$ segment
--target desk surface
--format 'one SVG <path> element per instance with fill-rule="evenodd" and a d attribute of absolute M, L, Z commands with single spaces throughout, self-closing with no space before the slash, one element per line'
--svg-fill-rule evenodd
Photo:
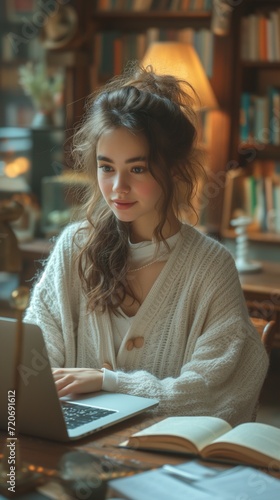
<path fill-rule="evenodd" d="M 248 292 L 253 292 L 263 294 L 280 294 L 280 263 L 276 263 L 264 261 L 262 263 L 263 266 L 261 271 L 253 273 L 240 273 L 240 280 L 243 291 Z"/>
<path fill-rule="evenodd" d="M 117 447 L 121 442 L 125 440 L 132 434 L 154 423 L 155 419 L 149 416 L 146 413 L 129 419 L 125 422 L 120 423 L 104 430 L 98 432 L 89 437 L 67 443 L 58 443 L 46 440 L 24 436 L 20 436 L 20 456 L 22 461 L 34 465 L 36 470 L 40 467 L 45 468 L 45 473 L 49 475 L 58 469 L 59 462 L 64 455 L 71 451 L 84 451 L 102 457 L 109 457 L 119 461 L 128 463 L 131 461 L 139 463 L 139 470 L 150 469 L 160 467 L 166 463 L 175 465 L 186 462 L 189 459 L 185 456 L 141 451 Z M 5 444 L 6 435 L 0 434 L 1 452 L 5 450 L 6 442 Z M 228 465 L 215 463 L 215 468 L 219 467 L 223 470 L 229 467 Z M 280 478 L 280 471 L 272 474 L 274 476 Z M 211 463 L 201 462 L 205 466 L 212 467 Z M 110 498 L 112 492 L 108 491 L 106 498 Z"/>
<path fill-rule="evenodd" d="M 101 457 L 109 457 L 118 461 L 128 463 L 132 460 L 134 465 L 139 463 L 139 471 L 155 468 L 167 463 L 172 464 L 179 464 L 187 461 L 187 457 L 140 451 L 122 448 L 118 448 L 118 444 L 127 439 L 131 434 L 136 432 L 143 428 L 153 424 L 155 420 L 145 414 L 128 419 L 126 422 L 120 423 L 82 439 L 68 443 L 58 443 L 46 440 L 24 436 L 20 436 L 20 456 L 22 461 L 35 466 L 34 469 L 39 471 L 43 466 L 45 474 L 51 477 L 54 472 L 58 469 L 59 463 L 63 456 L 72 451 L 85 451 Z M 5 436 L 3 432 L 0 436 L 0 452 L 2 457 L 6 447 Z M 109 498 L 112 496 L 110 490 L 105 498 Z"/>
<path fill-rule="evenodd" d="M 87 437 L 67 443 L 57 443 L 53 441 L 20 435 L 20 441 L 21 459 L 29 463 L 41 466 L 48 469 L 56 469 L 59 461 L 64 454 L 74 450 L 85 451 L 102 456 L 107 455 L 121 460 L 126 459 L 138 460 L 151 467 L 159 466 L 167 462 L 167 455 L 122 448 L 118 448 L 119 444 L 127 439 L 132 434 L 140 430 L 153 424 L 156 420 L 151 417 L 147 417 L 147 413 L 134 417 L 106 429 L 97 432 Z M 180 457 L 173 455 L 168 455 L 168 462 L 176 464 L 186 461 L 185 457 Z M 0 452 L 3 453 L 3 447 L 5 443 L 6 436 L 3 432 L 0 436 Z"/>

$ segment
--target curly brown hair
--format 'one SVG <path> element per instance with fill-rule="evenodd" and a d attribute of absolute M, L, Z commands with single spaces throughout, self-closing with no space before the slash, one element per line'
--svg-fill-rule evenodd
<path fill-rule="evenodd" d="M 87 296 L 89 310 L 98 310 L 102 312 L 107 309 L 117 314 L 129 288 L 126 282 L 128 267 L 128 260 L 130 224 L 118 220 L 103 198 L 98 186 L 96 152 L 98 140 L 105 131 L 123 127 L 134 133 L 144 133 L 149 145 L 149 154 L 148 163 L 151 174 L 161 186 L 163 194 L 160 208 L 160 222 L 154 230 L 154 237 L 157 242 L 165 241 L 162 232 L 171 202 L 175 212 L 179 215 L 179 204 L 192 208 L 192 199 L 196 190 L 198 177 L 202 175 L 204 171 L 195 153 L 195 146 L 197 135 L 196 127 L 197 119 L 193 106 L 197 96 L 191 85 L 172 76 L 156 74 L 151 67 L 143 68 L 137 62 L 128 66 L 122 75 L 115 77 L 88 99 L 85 117 L 73 137 L 73 155 L 76 168 L 85 172 L 91 180 L 83 207 L 87 223 L 82 225 L 78 232 L 83 231 L 85 236 L 77 258 L 79 273 L 83 289 Z"/>

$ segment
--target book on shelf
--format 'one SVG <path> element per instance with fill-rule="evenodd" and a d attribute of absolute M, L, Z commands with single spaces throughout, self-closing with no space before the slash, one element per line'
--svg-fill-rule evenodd
<path fill-rule="evenodd" d="M 248 26 L 248 60 L 253 61 L 257 61 L 259 56 L 258 52 L 259 42 L 258 44 L 259 34 L 259 19 L 257 15 L 258 14 L 253 13 L 248 16 L 249 17 Z"/>
<path fill-rule="evenodd" d="M 13 22 L 26 22 L 27 18 L 31 19 L 34 14 L 39 10 L 36 0 L 6 0 L 5 3 L 7 20 Z"/>
<path fill-rule="evenodd" d="M 270 15 L 271 19 L 271 26 L 272 24 L 271 30 L 272 32 L 271 37 L 273 41 L 272 48 L 273 60 L 276 61 L 280 61 L 280 9 L 276 10 L 278 11 L 272 11 Z"/>
<path fill-rule="evenodd" d="M 245 212 L 248 216 L 252 218 L 252 220 L 258 220 L 258 215 L 256 215 L 260 212 L 257 210 L 259 200 L 257 196 L 257 187 L 258 179 L 257 179 L 253 176 L 246 176 L 243 182 L 244 200 L 244 204 L 243 202 Z"/>
<path fill-rule="evenodd" d="M 279 184 L 274 186 L 273 195 L 273 203 L 275 208 L 273 212 L 271 212 L 271 223 L 273 224 L 274 230 L 275 232 L 280 234 L 280 182 Z"/>
<path fill-rule="evenodd" d="M 252 99 L 252 95 L 248 92 L 244 92 L 241 94 L 240 115 L 240 140 L 246 142 L 251 139 L 252 131 L 253 103 Z"/>
<path fill-rule="evenodd" d="M 278 217 L 275 215 L 279 209 L 279 198 L 280 180 L 277 171 L 278 162 L 271 160 L 262 160 L 264 161 L 255 160 L 251 175 L 246 175 L 243 169 L 240 169 L 240 177 L 243 181 L 236 185 L 234 193 L 235 204 L 232 216 L 234 219 L 234 210 L 241 210 L 244 214 L 252 219 L 254 226 L 254 231 L 257 227 L 259 231 L 268 232 L 272 232 L 279 233 L 279 226 L 278 221 L 280 217 L 280 212 Z"/>
<path fill-rule="evenodd" d="M 268 176 L 264 177 L 264 186 L 265 198 L 266 208 L 266 212 L 268 212 L 274 209 L 273 193 L 274 189 L 273 180 L 271 176 Z"/>
<path fill-rule="evenodd" d="M 247 16 L 244 16 L 241 21 L 241 56 L 244 61 L 262 61 L 275 62 L 280 61 L 280 8 L 266 13 L 259 12 L 257 13 L 252 13 Z"/>
<path fill-rule="evenodd" d="M 212 7 L 212 0 L 98 0 L 96 10 L 105 12 L 112 11 L 127 11 L 138 12 L 157 11 L 161 12 L 166 11 L 193 13 L 210 12 Z"/>
<path fill-rule="evenodd" d="M 263 15 L 259 15 L 258 17 L 259 33 L 259 39 L 258 50 L 259 60 L 263 61 L 267 61 L 268 59 L 268 18 Z"/>
<path fill-rule="evenodd" d="M 148 10 L 151 8 L 152 0 L 135 0 L 133 3 L 132 7 L 134 11 L 143 11 Z"/>
<path fill-rule="evenodd" d="M 266 195 L 265 188 L 264 177 L 261 177 L 256 179 L 255 183 L 256 195 L 256 202 L 254 218 L 255 220 L 258 224 L 261 231 L 267 231 L 267 223 L 266 200 Z"/>
<path fill-rule="evenodd" d="M 249 48 L 249 17 L 245 16 L 241 18 L 240 25 L 241 42 L 240 51 L 241 60 L 243 61 L 247 61 L 250 59 Z"/>
<path fill-rule="evenodd" d="M 254 142 L 262 144 L 280 145 L 280 90 L 275 87 L 269 86 L 266 91 L 266 95 L 257 95 L 246 91 L 241 94 L 240 107 L 240 140 L 247 142 Z"/>
<path fill-rule="evenodd" d="M 266 424 L 254 422 L 241 424 L 233 428 L 224 420 L 216 417 L 202 416 L 180 416 L 167 418 L 135 434 L 119 446 L 137 449 L 149 450 L 198 456 L 203 459 L 208 460 L 251 465 L 261 467 L 273 466 L 279 469 L 280 465 L 280 429 Z"/>
<path fill-rule="evenodd" d="M 280 89 L 272 86 L 269 86 L 267 90 L 268 96 L 269 118 L 269 131 L 270 129 L 269 142 L 275 145 L 280 145 Z"/>
<path fill-rule="evenodd" d="M 255 141 L 259 143 L 266 144 L 270 143 L 270 127 L 269 104 L 267 95 L 263 96 L 255 95 L 252 96 L 253 108 L 253 137 Z"/>
<path fill-rule="evenodd" d="M 170 10 L 172 11 L 176 11 L 180 10 L 181 2 L 181 0 L 172 0 L 170 6 Z"/>

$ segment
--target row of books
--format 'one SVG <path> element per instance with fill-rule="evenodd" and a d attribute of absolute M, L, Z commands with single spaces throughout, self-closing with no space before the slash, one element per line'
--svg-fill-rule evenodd
<path fill-rule="evenodd" d="M 244 211 L 258 226 L 261 231 L 268 232 L 280 233 L 280 176 L 278 181 L 274 176 L 257 177 L 253 175 L 245 177 L 243 184 L 243 195 L 244 203 L 243 205 Z"/>
<path fill-rule="evenodd" d="M 242 18 L 241 23 L 241 56 L 243 61 L 255 61 L 278 62 L 280 61 L 280 7 L 279 9 L 273 10 L 267 14 L 261 13 L 254 13 Z"/>
<path fill-rule="evenodd" d="M 0 35 L 0 61 L 6 62 L 10 62 L 24 60 L 41 60 L 44 56 L 44 50 L 42 44 L 39 43 L 38 38 L 34 36 L 30 39 L 24 38 L 21 34 L 14 31 L 11 31 L 5 34 Z"/>
<path fill-rule="evenodd" d="M 39 4 L 37 0 L 2 0 L 1 4 L 1 15 L 5 16 L 6 20 L 14 23 L 21 22 L 27 19 L 32 17 L 36 11 L 41 10 Z"/>
<path fill-rule="evenodd" d="M 26 100 L 15 101 L 15 99 L 10 99 L 6 98 L 5 107 L 0 121 L 2 124 L 2 126 L 13 127 L 29 127 L 31 122 L 34 117 L 34 109 L 31 103 Z"/>
<path fill-rule="evenodd" d="M 266 144 L 280 145 L 280 89 L 272 86 L 268 87 L 266 95 L 262 96 L 248 92 L 244 92 L 241 94 L 240 115 L 240 140 L 247 142 L 254 142 Z"/>
<path fill-rule="evenodd" d="M 182 30 L 170 30 L 155 28 L 150 28 L 144 33 L 125 33 L 117 31 L 103 32 L 96 34 L 95 41 L 95 55 L 97 62 L 99 80 L 105 80 L 113 75 L 120 74 L 128 61 L 133 60 L 137 60 L 141 61 L 150 43 L 158 41 L 168 41 L 175 40 L 186 43 L 191 43 L 194 47 L 200 59 L 208 77 L 211 78 L 213 65 L 213 35 L 210 30 L 202 29 L 196 31 L 190 28 Z"/>
<path fill-rule="evenodd" d="M 209 12 L 212 8 L 212 0 L 98 0 L 97 5 L 97 11 L 134 11 L 138 12 L 143 11 L 163 11 L 167 10 L 169 11 L 200 12 Z"/>

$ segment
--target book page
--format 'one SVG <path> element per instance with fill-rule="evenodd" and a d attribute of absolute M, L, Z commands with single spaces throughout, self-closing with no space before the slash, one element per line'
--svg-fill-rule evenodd
<path fill-rule="evenodd" d="M 137 500 L 182 500 L 186 499 L 197 500 L 213 500 L 213 494 L 211 490 L 209 493 L 201 488 L 196 488 L 195 483 L 193 482 L 188 482 L 179 480 L 171 475 L 166 473 L 161 469 L 157 469 L 123 478 L 116 479 L 109 481 L 109 487 L 122 498 Z M 224 500 L 224 497 L 222 493 L 216 492 L 215 496 L 215 500 Z"/>
<path fill-rule="evenodd" d="M 280 480 L 270 476 L 255 468 L 244 466 L 235 466 L 210 478 L 204 478 L 197 483 L 194 483 L 198 486 L 201 485 L 207 492 L 212 493 L 212 498 L 215 499 L 218 491 L 222 495 L 224 499 L 239 500 L 279 500 L 280 496 Z"/>
<path fill-rule="evenodd" d="M 187 440 L 185 443 L 181 443 L 181 447 L 190 452 L 195 452 L 199 451 L 218 437 L 231 430 L 231 426 L 223 420 L 215 417 L 192 417 L 170 417 L 159 422 L 139 432 L 132 435 L 127 444 L 135 447 L 140 446 L 148 448 L 154 444 L 161 443 L 160 449 L 170 450 L 174 449 L 172 445 L 173 441 L 178 443 L 184 439 Z M 196 448 L 188 446 L 188 441 L 194 445 Z"/>
<path fill-rule="evenodd" d="M 209 457 L 218 456 L 220 450 L 220 456 L 224 456 L 227 449 L 237 450 L 235 454 L 229 453 L 226 454 L 227 458 L 231 456 L 235 459 L 240 458 L 256 456 L 256 461 L 260 460 L 264 464 L 261 458 L 266 456 L 280 464 L 280 429 L 266 424 L 253 422 L 242 424 L 234 428 L 225 436 L 221 436 L 216 439 L 215 442 L 208 446 L 203 451 L 203 455 Z M 225 443 L 224 447 L 221 443 Z M 249 452 L 246 451 L 247 448 Z"/>

